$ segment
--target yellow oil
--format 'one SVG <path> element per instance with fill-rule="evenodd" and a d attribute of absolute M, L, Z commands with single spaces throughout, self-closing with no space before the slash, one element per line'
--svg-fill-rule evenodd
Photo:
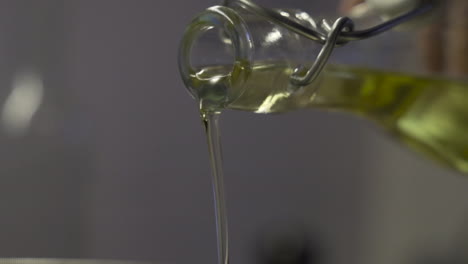
<path fill-rule="evenodd" d="M 295 66 L 274 62 L 267 62 L 254 65 L 239 63 L 232 66 L 213 66 L 201 68 L 191 75 L 190 85 L 200 99 L 202 111 L 233 109 L 262 113 L 280 113 L 305 108 L 318 108 L 326 110 L 337 110 L 352 113 L 374 121 L 406 145 L 431 158 L 464 173 L 468 173 L 468 82 L 437 78 L 413 76 L 397 73 L 392 73 L 360 68 L 354 68 L 342 66 L 328 66 L 319 79 L 308 86 L 298 88 L 290 85 L 289 78 Z"/>

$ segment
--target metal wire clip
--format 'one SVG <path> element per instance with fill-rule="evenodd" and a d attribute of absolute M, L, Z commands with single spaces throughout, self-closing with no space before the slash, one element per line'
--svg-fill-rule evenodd
<path fill-rule="evenodd" d="M 434 0 L 422 0 L 420 5 L 413 10 L 377 25 L 363 30 L 354 30 L 354 23 L 350 18 L 344 17 L 338 18 L 331 27 L 326 21 L 322 21 L 322 28 L 310 28 L 299 23 L 280 14 L 277 10 L 266 8 L 256 4 L 250 0 L 225 0 L 225 4 L 230 2 L 235 1 L 246 9 L 294 32 L 304 37 L 324 45 L 323 46 L 312 66 L 308 69 L 301 67 L 296 68 L 290 78 L 290 82 L 297 87 L 305 86 L 313 82 L 320 74 L 336 46 L 342 46 L 352 41 L 356 41 L 366 39 L 378 35 L 391 29 L 414 18 L 425 14 L 434 9 L 436 5 Z"/>

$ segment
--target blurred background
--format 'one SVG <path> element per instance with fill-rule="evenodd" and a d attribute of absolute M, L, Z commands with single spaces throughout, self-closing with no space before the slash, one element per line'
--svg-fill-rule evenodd
<path fill-rule="evenodd" d="M 209 164 L 204 136 L 195 101 L 186 92 L 177 70 L 177 47 L 185 26 L 196 13 L 219 2 L 211 0 L 186 1 L 120 0 L 0 0 L 0 191 L 0 257 L 41 257 L 102 258 L 144 260 L 163 263 L 216 263 L 216 250 Z M 223 140 L 232 263 L 394 263 L 447 263 L 454 259 L 462 259 L 468 245 L 468 179 L 438 166 L 396 144 L 367 122 L 344 115 L 317 111 L 307 111 L 271 116 L 228 111 L 224 114 L 221 125 Z M 345 48 L 332 57 L 336 61 L 366 63 L 373 66 L 418 70 L 418 65 L 407 55 L 412 53 L 411 34 L 391 33 L 359 45 Z M 336 14 L 337 1 L 266 1 L 258 1 L 269 6 L 301 8 L 313 14 Z M 275 262 L 275 256 L 303 256 Z"/>

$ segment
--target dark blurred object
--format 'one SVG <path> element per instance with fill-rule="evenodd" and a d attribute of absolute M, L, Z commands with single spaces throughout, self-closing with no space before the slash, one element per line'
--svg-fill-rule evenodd
<path fill-rule="evenodd" d="M 313 239 L 304 232 L 300 232 L 296 233 L 292 232 L 273 235 L 276 232 L 272 231 L 267 235 L 262 235 L 260 240 L 257 242 L 256 251 L 257 263 L 264 264 L 316 264 L 321 263 L 323 256 L 323 248 L 317 241 Z"/>
<path fill-rule="evenodd" d="M 464 0 L 444 0 L 445 4 L 439 20 L 422 31 L 420 39 L 422 55 L 430 71 L 444 73 L 453 76 L 460 77 L 468 75 L 468 57 L 466 51 L 468 47 L 468 32 L 465 27 L 468 25 L 468 18 L 465 13 L 468 9 L 468 1 Z"/>

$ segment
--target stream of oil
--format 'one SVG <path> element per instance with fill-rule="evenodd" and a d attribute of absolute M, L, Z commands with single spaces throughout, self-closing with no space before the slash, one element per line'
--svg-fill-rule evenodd
<path fill-rule="evenodd" d="M 219 130 L 219 120 L 220 112 L 202 112 L 201 115 L 204 127 L 206 132 L 209 154 L 210 161 L 212 169 L 212 184 L 214 200 L 215 216 L 217 240 L 218 264 L 228 264 L 228 260 L 229 256 L 228 251 L 228 233 L 227 216 L 225 204 L 224 179 L 222 161 L 222 154 Z"/>

